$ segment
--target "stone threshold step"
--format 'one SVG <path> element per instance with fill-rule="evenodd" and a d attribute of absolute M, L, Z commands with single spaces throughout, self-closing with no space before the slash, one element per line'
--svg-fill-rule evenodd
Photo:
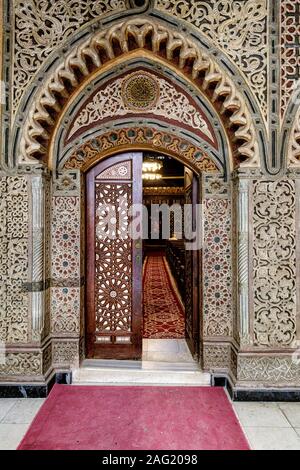
<path fill-rule="evenodd" d="M 93 384 L 128 384 L 132 385 L 141 384 L 150 384 L 155 385 L 159 384 L 172 385 L 184 385 L 207 386 L 211 385 L 211 378 L 210 374 L 197 371 L 166 370 L 162 371 L 145 369 L 136 370 L 130 369 L 125 370 L 117 369 L 105 369 L 85 367 L 83 368 L 73 370 L 72 379 L 72 383 L 76 385 Z"/>
<path fill-rule="evenodd" d="M 179 362 L 157 361 L 149 361 L 109 360 L 93 360 L 84 360 L 81 365 L 81 368 L 103 369 L 118 370 L 168 370 L 173 371 L 177 370 L 184 371 L 196 371 L 201 372 L 199 365 L 195 362 Z"/>

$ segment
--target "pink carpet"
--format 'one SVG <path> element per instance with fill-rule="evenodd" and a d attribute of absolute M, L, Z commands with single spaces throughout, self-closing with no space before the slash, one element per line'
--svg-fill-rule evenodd
<path fill-rule="evenodd" d="M 249 447 L 229 401 L 222 388 L 199 387 L 111 386 L 106 387 L 96 386 L 79 386 L 55 385 L 19 446 L 19 450 L 192 450 L 247 450 Z"/>

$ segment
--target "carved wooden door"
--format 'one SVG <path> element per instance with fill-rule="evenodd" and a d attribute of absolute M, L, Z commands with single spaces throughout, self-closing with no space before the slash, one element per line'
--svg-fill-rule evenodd
<path fill-rule="evenodd" d="M 200 299 L 199 265 L 200 261 L 199 243 L 194 241 L 189 235 L 185 241 L 186 248 L 185 253 L 185 312 L 186 316 L 185 329 L 186 340 L 192 355 L 197 360 L 199 356 L 200 330 L 200 307 L 199 303 Z M 190 213 L 187 211 L 186 229 L 190 228 L 191 232 L 199 231 L 200 227 L 197 227 L 197 217 L 196 213 L 199 202 L 199 188 L 198 179 L 190 170 L 185 169 L 185 204 L 190 205 Z"/>
<path fill-rule="evenodd" d="M 87 358 L 119 359 L 140 359 L 142 352 L 142 244 L 141 239 L 133 240 L 129 231 L 132 216 L 128 211 L 132 204 L 142 204 L 142 153 L 127 153 L 106 159 L 90 170 L 87 176 L 86 252 L 87 256 L 86 288 L 87 322 L 86 328 Z"/>

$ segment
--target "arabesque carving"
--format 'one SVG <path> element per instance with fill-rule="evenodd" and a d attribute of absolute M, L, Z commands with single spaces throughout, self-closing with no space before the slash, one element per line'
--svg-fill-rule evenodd
<path fill-rule="evenodd" d="M 105 119 L 111 119 L 132 114 L 145 114 L 150 113 L 156 116 L 176 121 L 204 134 L 212 143 L 215 140 L 200 110 L 190 102 L 189 98 L 167 81 L 147 72 L 141 71 L 118 79 L 108 85 L 96 93 L 94 97 L 83 107 L 75 121 L 68 135 L 68 141 L 76 132 L 81 131 L 86 127 Z M 145 91 L 150 95 L 147 98 Z M 154 90 L 150 88 L 151 84 Z M 145 83 L 147 79 L 149 83 Z"/>
<path fill-rule="evenodd" d="M 29 320 L 28 315 L 29 297 L 24 286 L 28 281 L 28 266 L 29 208 L 28 185 L 26 177 L 22 176 L 10 176 L 0 178 L 0 262 L 1 266 L 0 277 L 0 341 L 5 341 L 9 343 L 24 343 L 28 341 L 29 335 Z"/>
<path fill-rule="evenodd" d="M 251 114 L 242 95 L 237 89 L 233 82 L 210 56 L 204 52 L 192 41 L 182 34 L 175 30 L 168 29 L 161 24 L 148 18 L 135 18 L 117 24 L 106 30 L 102 30 L 91 36 L 67 55 L 56 69 L 44 82 L 30 107 L 23 130 L 20 145 L 19 162 L 35 162 L 35 158 L 46 158 L 51 134 L 63 105 L 71 94 L 79 85 L 82 80 L 90 75 L 92 70 L 100 69 L 103 63 L 114 59 L 134 49 L 150 48 L 155 55 L 163 55 L 169 63 L 175 60 L 178 68 L 196 81 L 201 73 L 201 89 L 214 101 L 221 97 L 220 113 L 229 113 L 230 117 L 225 118 L 229 128 L 232 127 L 235 136 L 237 157 L 243 166 L 259 166 L 259 149 L 254 125 Z"/>
<path fill-rule="evenodd" d="M 63 165 L 65 169 L 83 169 L 94 161 L 98 159 L 100 154 L 102 155 L 114 149 L 121 149 L 136 145 L 141 146 L 146 145 L 150 145 L 158 151 L 172 153 L 194 166 L 197 171 L 213 172 L 218 171 L 217 165 L 213 162 L 211 158 L 200 149 L 192 145 L 187 141 L 171 134 L 151 128 L 124 128 L 114 131 L 110 131 L 82 145 L 73 152 Z"/>
<path fill-rule="evenodd" d="M 106 14 L 126 10 L 126 0 L 56 0 L 52 2 L 41 0 L 14 0 L 13 10 L 15 15 L 14 46 L 13 100 L 12 99 L 13 111 L 15 112 L 27 86 L 32 80 L 38 70 L 45 62 L 51 53 L 65 42 L 71 35 L 75 33 L 83 26 L 93 21 L 102 17 Z"/>
<path fill-rule="evenodd" d="M 268 4 L 267 0 L 227 0 L 223 1 L 215 0 L 155 0 L 155 8 L 194 25 L 201 33 L 207 37 L 225 53 L 239 68 L 245 75 L 262 110 L 263 116 L 267 118 L 268 105 L 267 92 L 268 66 L 268 47 L 267 24 Z"/>
<path fill-rule="evenodd" d="M 299 36 L 300 30 L 299 25 L 300 13 L 298 0 L 282 0 L 279 2 L 280 6 L 280 11 L 278 12 L 281 22 L 281 32 L 280 36 L 281 40 L 281 62 L 280 66 L 281 76 L 281 107 L 280 105 L 282 119 L 286 112 L 290 101 L 294 93 L 299 93 L 299 75 L 300 65 L 299 42 Z"/>
<path fill-rule="evenodd" d="M 291 180 L 281 180 L 277 181 L 254 181 L 253 196 L 254 211 L 253 218 L 253 229 L 254 233 L 253 248 L 253 257 L 254 277 L 253 281 L 254 301 L 254 344 L 263 347 L 292 347 L 296 337 L 296 238 L 295 215 L 295 183 Z"/>
<path fill-rule="evenodd" d="M 40 352 L 19 352 L 17 353 L 6 353 L 5 363 L 0 365 L 0 377 L 4 375 L 7 379 L 10 376 L 15 376 L 42 375 L 42 358 Z"/>
<path fill-rule="evenodd" d="M 291 167 L 299 167 L 300 165 L 300 106 L 296 114 L 294 122 L 292 128 L 289 142 L 287 160 L 287 165 Z"/>

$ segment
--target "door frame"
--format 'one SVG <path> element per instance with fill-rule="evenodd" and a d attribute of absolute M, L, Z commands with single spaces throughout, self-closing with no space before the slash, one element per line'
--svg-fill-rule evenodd
<path fill-rule="evenodd" d="M 197 277 L 198 279 L 197 308 L 199 316 L 198 321 L 198 338 L 197 351 L 193 358 L 199 361 L 200 364 L 203 364 L 203 293 L 203 277 L 202 273 L 203 259 L 202 261 L 203 253 L 202 249 L 197 252 Z M 99 159 L 93 161 L 93 164 L 88 167 L 84 173 L 84 183 L 85 187 L 84 196 L 84 200 L 85 226 L 88 214 L 86 184 L 87 178 L 87 174 L 90 172 L 101 163 L 107 162 L 112 157 L 117 158 L 126 153 L 131 153 L 134 154 L 143 152 L 146 150 L 154 152 L 158 152 L 156 148 L 147 146 L 147 148 L 143 146 L 137 148 L 131 148 L 126 152 L 126 150 L 116 149 L 103 156 L 99 155 Z M 162 150 L 160 153 L 175 159 L 191 170 L 198 182 L 197 195 L 197 199 L 198 203 L 202 203 L 203 180 L 201 171 L 196 171 L 194 167 L 189 166 L 185 160 L 180 155 L 176 156 L 175 155 Z M 137 338 L 135 338 L 136 350 L 131 359 L 137 360 L 141 359 L 143 334 L 142 334 Z M 84 294 L 85 298 L 84 303 L 84 337 L 87 338 L 87 285 L 86 287 L 87 282 L 85 280 L 85 285 Z M 86 239 L 87 231 L 84 225 L 84 238 L 85 242 L 84 261 L 85 272 L 87 275 L 87 256 L 86 256 L 88 244 Z M 118 355 L 115 359 L 128 359 L 127 355 L 123 355 L 122 347 L 119 348 Z M 89 358 L 87 351 L 87 344 L 86 342 L 84 358 Z M 108 357 L 110 360 L 109 347 L 107 347 Z M 140 288 L 142 291 L 142 279 L 141 277 Z M 142 186 L 143 184 L 142 179 L 138 182 Z M 143 313 L 142 311 L 141 322 L 143 322 Z M 187 337 L 186 340 L 188 345 Z"/>

